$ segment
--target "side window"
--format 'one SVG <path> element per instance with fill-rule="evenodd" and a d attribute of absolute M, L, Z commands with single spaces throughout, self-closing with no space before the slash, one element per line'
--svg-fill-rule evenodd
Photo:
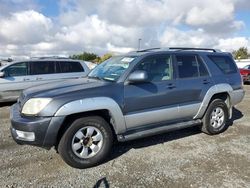
<path fill-rule="evenodd" d="M 156 82 L 168 80 L 172 79 L 173 75 L 173 70 L 171 61 L 171 57 L 169 54 L 168 56 L 164 56 L 160 57 L 150 58 L 146 60 L 139 64 L 139 66 L 135 69 L 138 70 L 142 70 L 146 71 L 148 75 L 149 81 Z"/>
<path fill-rule="evenodd" d="M 205 76 L 209 76 L 209 75 L 208 71 L 206 67 L 202 61 L 199 57 L 197 57 L 198 63 L 198 69 L 201 77 Z"/>
<path fill-rule="evenodd" d="M 49 74 L 54 74 L 55 72 L 55 63 L 53 62 L 42 61 L 40 62 L 30 62 L 30 65 L 31 75 Z"/>
<path fill-rule="evenodd" d="M 186 78 L 199 77 L 198 64 L 195 55 L 176 55 L 177 65 L 179 74 L 179 78 Z"/>
<path fill-rule="evenodd" d="M 13 77 L 20 76 L 24 76 L 28 74 L 28 67 L 26 62 L 22 62 L 24 63 L 17 63 L 6 68 L 4 70 L 6 77 Z"/>
<path fill-rule="evenodd" d="M 80 72 L 84 72 L 84 70 L 82 66 L 81 66 L 79 62 L 60 62 L 61 72 L 64 73 Z"/>
<path fill-rule="evenodd" d="M 195 55 L 177 55 L 176 57 L 178 70 L 179 74 L 179 78 L 193 78 L 197 77 L 208 76 L 209 74 L 207 69 L 203 62 L 202 62 L 200 58 Z"/>
<path fill-rule="evenodd" d="M 226 74 L 235 73 L 237 72 L 237 68 L 233 61 L 230 57 L 226 56 L 208 56 L 212 62 L 214 62 L 219 68 L 222 72 Z"/>

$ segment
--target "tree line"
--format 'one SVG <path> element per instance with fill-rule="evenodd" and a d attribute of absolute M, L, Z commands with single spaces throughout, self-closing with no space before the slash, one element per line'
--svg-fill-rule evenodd
<path fill-rule="evenodd" d="M 239 49 L 232 52 L 232 53 L 234 57 L 234 59 L 240 60 L 241 59 L 246 59 L 250 58 L 250 54 L 248 52 L 248 48 L 246 47 L 243 47 L 239 48 Z"/>
<path fill-rule="evenodd" d="M 72 59 L 74 59 L 88 61 L 99 64 L 100 63 L 108 59 L 114 55 L 111 53 L 107 53 L 102 56 L 98 56 L 97 54 L 94 53 L 84 52 L 80 54 L 75 54 L 69 57 Z"/>
<path fill-rule="evenodd" d="M 80 60 L 88 61 L 99 64 L 100 63 L 108 59 L 114 55 L 111 53 L 107 53 L 102 56 L 98 56 L 98 55 L 94 53 L 84 52 L 80 54 L 75 54 L 71 56 L 70 57 L 70 58 Z M 232 52 L 233 57 L 238 60 L 242 59 L 246 59 L 250 58 L 250 54 L 248 52 L 248 48 L 246 47 L 240 47 L 239 49 Z"/>

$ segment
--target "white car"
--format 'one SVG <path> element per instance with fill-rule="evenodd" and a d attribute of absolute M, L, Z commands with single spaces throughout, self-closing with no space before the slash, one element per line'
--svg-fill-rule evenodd
<path fill-rule="evenodd" d="M 58 81 L 64 79 L 68 79 L 84 77 L 90 72 L 90 68 L 87 66 L 87 62 L 79 60 L 64 59 L 60 58 L 61 59 L 35 59 L 23 61 L 14 62 L 4 66 L 0 67 L 0 102 L 4 102 L 15 101 L 18 97 L 21 91 L 30 87 L 35 86 L 46 83 Z"/>

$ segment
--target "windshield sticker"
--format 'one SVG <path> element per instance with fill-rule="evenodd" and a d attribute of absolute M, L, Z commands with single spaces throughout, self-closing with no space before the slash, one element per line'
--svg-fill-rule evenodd
<path fill-rule="evenodd" d="M 129 63 L 133 61 L 135 59 L 130 57 L 125 57 L 120 61 L 124 62 Z"/>

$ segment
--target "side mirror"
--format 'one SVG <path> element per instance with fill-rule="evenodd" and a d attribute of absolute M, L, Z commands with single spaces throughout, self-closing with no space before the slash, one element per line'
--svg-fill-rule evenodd
<path fill-rule="evenodd" d="M 148 76 L 147 72 L 143 71 L 136 71 L 132 73 L 131 73 L 128 78 L 128 82 L 131 83 L 139 83 L 148 82 Z"/>
<path fill-rule="evenodd" d="M 0 78 L 2 78 L 6 75 L 5 74 L 4 72 L 0 72 Z"/>

